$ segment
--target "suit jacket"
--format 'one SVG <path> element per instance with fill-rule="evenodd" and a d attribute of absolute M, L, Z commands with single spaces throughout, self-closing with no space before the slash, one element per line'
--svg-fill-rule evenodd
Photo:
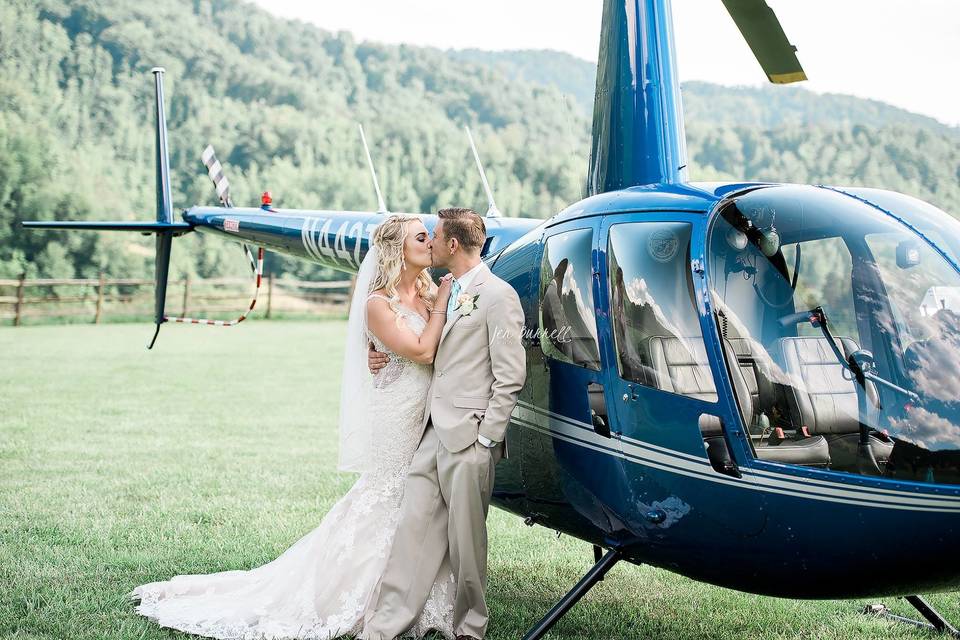
<path fill-rule="evenodd" d="M 434 372 L 421 429 L 421 436 L 431 418 L 443 447 L 452 452 L 458 452 L 474 444 L 480 434 L 494 441 L 504 442 L 507 425 L 526 377 L 525 353 L 521 341 L 524 316 L 518 296 L 513 288 L 495 275 L 484 264 L 464 293 L 477 296 L 475 309 L 465 315 L 456 308 L 443 329 L 434 362 Z"/>

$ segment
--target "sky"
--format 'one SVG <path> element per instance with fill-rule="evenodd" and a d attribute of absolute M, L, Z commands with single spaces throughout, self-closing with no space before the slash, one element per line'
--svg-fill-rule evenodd
<path fill-rule="evenodd" d="M 960 0 L 769 0 L 811 81 L 802 84 L 811 91 L 842 93 L 875 99 L 936 118 L 949 125 L 960 126 Z M 303 20 L 330 31 L 350 31 L 360 40 L 449 48 L 510 49 L 555 49 L 595 62 L 597 57 L 602 0 L 323 0 L 253 0 L 259 5 L 278 16 Z M 728 85 L 760 85 L 767 80 L 720 0 L 673 0 L 679 74 L 681 81 L 699 80 Z"/>

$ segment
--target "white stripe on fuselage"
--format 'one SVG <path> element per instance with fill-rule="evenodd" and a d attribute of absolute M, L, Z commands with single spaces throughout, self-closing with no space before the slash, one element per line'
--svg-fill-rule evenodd
<path fill-rule="evenodd" d="M 869 487 L 851 489 L 850 485 L 831 481 L 805 478 L 765 470 L 741 468 L 742 480 L 717 473 L 706 458 L 673 450 L 627 437 L 608 438 L 596 433 L 592 426 L 521 401 L 513 413 L 513 421 L 526 428 L 578 446 L 648 467 L 709 482 L 799 498 L 863 506 L 904 510 L 960 513 L 960 497 L 924 495 L 902 491 Z"/>

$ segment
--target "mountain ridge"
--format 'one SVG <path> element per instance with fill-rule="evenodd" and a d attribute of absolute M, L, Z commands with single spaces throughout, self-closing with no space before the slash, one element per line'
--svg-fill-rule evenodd
<path fill-rule="evenodd" d="M 425 212 L 454 203 L 484 210 L 486 202 L 462 128 L 471 126 L 499 205 L 506 215 L 546 217 L 581 199 L 590 143 L 590 107 L 594 71 L 592 63 L 544 51 L 513 55 L 456 53 L 421 47 L 358 42 L 349 32 L 332 33 L 300 21 L 279 18 L 240 0 L 172 0 L 149 6 L 116 0 L 7 0 L 0 5 L 0 276 L 146 275 L 151 272 L 149 240 L 108 234 L 23 233 L 18 226 L 23 219 L 149 219 L 154 207 L 151 66 L 166 66 L 166 93 L 175 207 L 214 202 L 215 198 L 198 158 L 203 146 L 213 143 L 229 177 L 237 204 L 257 203 L 260 191 L 271 190 L 279 207 L 374 210 L 376 204 L 355 124 L 363 122 L 389 208 Z M 684 86 L 691 180 L 752 180 L 866 185 L 903 191 L 955 212 L 960 210 L 960 155 L 954 134 L 884 107 L 791 92 L 729 89 L 693 82 Z M 231 244 L 194 236 L 175 251 L 172 276 L 243 274 L 244 265 Z M 321 278 L 333 276 L 315 265 L 271 254 L 267 265 L 276 275 Z"/>
<path fill-rule="evenodd" d="M 960 138 L 960 126 L 951 126 L 932 117 L 910 111 L 878 100 L 834 92 L 816 93 L 801 85 L 779 86 L 759 83 L 755 85 L 726 85 L 699 80 L 684 82 L 681 86 L 686 118 L 694 121 L 701 120 L 727 126 L 738 124 L 757 124 L 768 127 L 803 124 L 859 124 L 871 126 L 906 125 L 923 127 Z M 550 50 L 524 50 L 487 51 L 475 49 L 445 50 L 454 59 L 483 64 L 498 69 L 510 77 L 556 88 L 563 93 L 573 96 L 586 113 L 592 113 L 595 86 L 596 64 L 567 53 Z M 748 111 L 728 109 L 723 112 L 726 118 L 717 118 L 712 115 L 717 111 L 708 104 L 710 99 L 722 98 L 728 106 L 731 101 L 767 102 L 764 109 L 752 108 Z M 825 113 L 842 114 L 832 122 L 827 121 Z"/>

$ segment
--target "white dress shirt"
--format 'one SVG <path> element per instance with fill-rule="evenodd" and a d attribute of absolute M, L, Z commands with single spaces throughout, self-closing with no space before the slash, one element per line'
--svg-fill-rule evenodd
<path fill-rule="evenodd" d="M 455 280 L 460 286 L 460 293 L 465 292 L 474 278 L 485 265 L 482 261 L 463 274 L 459 278 L 455 278 Z"/>

